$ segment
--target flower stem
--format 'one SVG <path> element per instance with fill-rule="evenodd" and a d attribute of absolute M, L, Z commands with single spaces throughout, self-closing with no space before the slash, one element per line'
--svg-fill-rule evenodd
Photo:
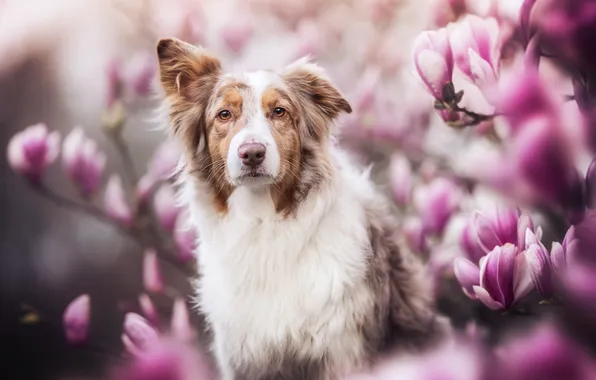
<path fill-rule="evenodd" d="M 143 249 L 155 246 L 159 248 L 158 251 L 160 253 L 159 258 L 167 262 L 175 268 L 181 271 L 188 276 L 192 276 L 196 274 L 185 265 L 179 262 L 171 250 L 161 244 L 159 236 L 154 235 L 154 232 L 149 231 L 149 234 L 143 234 L 143 230 L 135 228 L 128 228 L 119 224 L 108 216 L 100 209 L 90 204 L 83 204 L 62 196 L 41 184 L 32 187 L 32 188 L 42 196 L 55 204 L 75 211 L 84 213 L 100 221 L 110 225 L 116 230 L 125 235 L 135 242 Z"/>
<path fill-rule="evenodd" d="M 125 177 L 133 189 L 134 189 L 138 181 L 138 176 L 134 166 L 134 162 L 130 153 L 130 149 L 126 143 L 119 134 L 117 135 L 111 135 L 111 139 L 116 147 L 118 151 L 122 161 L 125 173 Z"/>

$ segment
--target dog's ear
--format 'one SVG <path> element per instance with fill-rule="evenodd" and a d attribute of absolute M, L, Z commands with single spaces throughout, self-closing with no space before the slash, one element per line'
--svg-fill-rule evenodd
<path fill-rule="evenodd" d="M 191 155 L 204 151 L 206 146 L 206 131 L 205 110 L 222 71 L 220 61 L 200 48 L 176 39 L 161 39 L 157 45 L 157 53 L 159 64 L 160 83 L 166 95 L 165 103 L 169 117 L 169 123 L 172 131 L 184 144 Z"/>
<path fill-rule="evenodd" d="M 342 112 L 351 113 L 352 110 L 350 105 L 340 92 L 329 80 L 325 75 L 323 70 L 317 65 L 308 61 L 308 58 L 303 58 L 287 66 L 282 76 L 285 82 L 293 94 L 298 97 L 298 100 L 305 109 L 305 124 L 312 137 L 319 140 L 325 135 L 329 135 L 329 124 Z"/>
<path fill-rule="evenodd" d="M 160 39 L 157 45 L 157 54 L 159 62 L 160 80 L 163 89 L 167 97 L 173 97 L 178 96 L 187 101 L 197 101 L 201 96 L 201 91 L 206 90 L 209 84 L 213 84 L 222 71 L 220 61 L 203 50 L 203 49 L 174 38 Z"/>

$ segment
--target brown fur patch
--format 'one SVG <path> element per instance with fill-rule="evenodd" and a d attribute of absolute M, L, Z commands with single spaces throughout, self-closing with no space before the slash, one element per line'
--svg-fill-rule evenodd
<path fill-rule="evenodd" d="M 202 49 L 176 39 L 161 39 L 157 46 L 157 52 L 159 63 L 161 85 L 164 90 L 169 108 L 169 118 L 172 131 L 182 143 L 188 173 L 198 176 L 200 180 L 208 182 L 214 190 L 213 195 L 213 202 L 215 209 L 221 213 L 227 212 L 227 199 L 233 190 L 229 184 L 222 180 L 219 166 L 212 161 L 209 148 L 208 129 L 209 123 L 206 117 L 206 108 L 209 103 L 216 85 L 221 75 L 221 65 L 218 59 L 208 54 Z"/>
<path fill-rule="evenodd" d="M 288 96 L 283 90 L 274 88 L 268 88 L 263 93 L 261 99 L 261 107 L 268 120 L 274 140 L 275 140 L 280 157 L 280 173 L 273 187 L 271 193 L 277 212 L 282 214 L 288 216 L 296 209 L 296 189 L 300 180 L 301 168 L 301 142 L 298 122 L 299 120 L 298 109 L 293 105 Z M 283 108 L 285 111 L 283 115 L 276 115 L 274 111 L 277 107 Z"/>

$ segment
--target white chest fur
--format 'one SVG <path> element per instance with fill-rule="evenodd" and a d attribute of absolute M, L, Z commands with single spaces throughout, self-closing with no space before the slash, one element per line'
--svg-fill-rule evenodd
<path fill-rule="evenodd" d="M 355 188 L 354 184 L 368 179 L 355 172 L 347 175 L 338 173 L 338 178 L 328 189 L 320 191 L 301 206 L 296 219 L 284 220 L 275 213 L 269 194 L 257 194 L 245 188 L 238 188 L 229 199 L 229 214 L 223 218 L 216 218 L 195 206 L 193 217 L 201 236 L 201 247 L 198 255 L 202 278 L 199 288 L 200 304 L 214 330 L 218 344 L 223 345 L 229 358 L 241 362 L 262 361 L 271 353 L 292 351 L 298 358 L 316 358 L 326 354 L 332 359 L 350 362 L 360 356 L 361 347 L 355 322 L 361 315 L 369 312 L 371 297 L 368 288 L 361 285 L 365 280 L 369 242 L 362 196 L 373 189 L 367 185 Z"/>

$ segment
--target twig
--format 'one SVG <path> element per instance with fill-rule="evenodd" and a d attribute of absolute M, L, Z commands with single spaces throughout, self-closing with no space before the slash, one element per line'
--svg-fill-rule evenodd
<path fill-rule="evenodd" d="M 126 227 L 117 223 L 99 209 L 93 205 L 80 203 L 64 197 L 54 192 L 50 189 L 42 185 L 34 186 L 32 188 L 41 195 L 55 204 L 75 211 L 84 213 L 100 221 L 110 225 L 116 230 L 132 239 L 138 245 L 143 249 L 149 248 L 154 246 L 153 242 L 158 241 L 160 239 L 153 240 L 151 231 L 146 238 L 143 233 L 143 231 Z M 196 274 L 185 265 L 179 262 L 174 256 L 170 250 L 161 246 L 161 244 L 157 244 L 158 252 L 165 253 L 158 256 L 161 259 L 181 271 L 187 276 L 192 276 Z"/>
<path fill-rule="evenodd" d="M 133 189 L 135 188 L 139 179 L 134 166 L 134 162 L 130 153 L 128 146 L 122 138 L 121 135 L 111 135 L 111 139 L 116 147 L 119 154 L 120 154 L 127 180 Z"/>

